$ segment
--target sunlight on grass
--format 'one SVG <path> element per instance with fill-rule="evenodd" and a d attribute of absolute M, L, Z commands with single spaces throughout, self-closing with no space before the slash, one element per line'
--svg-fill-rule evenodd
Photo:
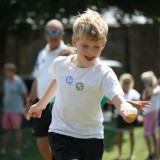
<path fill-rule="evenodd" d="M 117 133 L 116 131 L 108 130 L 106 128 L 105 133 L 105 150 L 103 158 L 103 160 L 116 160 L 118 157 L 117 137 Z M 136 127 L 135 130 L 135 160 L 145 160 L 148 154 L 148 153 L 145 141 L 143 134 L 143 127 Z M 125 160 L 129 160 L 130 148 L 129 133 L 126 131 L 125 130 L 123 138 L 122 159 Z M 113 124 L 105 123 L 104 126 L 110 126 L 114 128 L 115 128 L 115 125 Z"/>
<path fill-rule="evenodd" d="M 105 146 L 105 150 L 103 158 L 103 160 L 116 160 L 118 155 L 117 140 L 117 133 L 115 130 L 115 123 L 113 122 L 111 123 L 106 123 L 104 124 L 105 128 L 105 141 L 104 139 Z M 39 153 L 36 144 L 35 137 L 32 136 L 31 132 L 31 128 L 27 126 L 28 127 L 23 127 L 23 134 L 22 153 L 23 154 L 22 158 L 19 159 L 21 160 L 43 160 L 43 159 Z M 143 128 L 141 127 L 137 127 L 135 130 L 135 157 L 136 155 L 135 160 L 144 160 L 147 156 L 148 153 L 143 135 Z M 130 160 L 128 159 L 130 151 L 129 134 L 126 130 L 124 133 L 123 144 L 123 154 L 122 159 L 125 160 Z M 10 144 L 9 151 L 10 157 L 8 158 L 3 159 L 5 160 L 10 160 L 14 159 L 12 158 L 11 157 L 14 151 L 14 141 L 11 141 Z M 0 139 L 2 139 L 2 134 L 0 134 Z M 14 138 L 11 139 L 14 140 Z M 2 142 L 2 140 L 0 141 L 1 142 Z M 1 143 L 0 144 L 1 147 Z"/>

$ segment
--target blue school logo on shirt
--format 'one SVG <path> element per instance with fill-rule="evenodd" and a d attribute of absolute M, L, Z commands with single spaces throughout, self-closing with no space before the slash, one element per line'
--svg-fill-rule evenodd
<path fill-rule="evenodd" d="M 66 81 L 67 84 L 71 85 L 73 81 L 73 77 L 71 76 L 67 76 Z"/>
<path fill-rule="evenodd" d="M 76 89 L 79 90 L 83 90 L 84 86 L 85 85 L 81 82 L 78 82 L 76 85 Z"/>

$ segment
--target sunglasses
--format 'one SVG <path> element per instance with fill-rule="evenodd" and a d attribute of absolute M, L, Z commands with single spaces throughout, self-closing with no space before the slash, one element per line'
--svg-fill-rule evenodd
<path fill-rule="evenodd" d="M 60 36 L 62 32 L 61 30 L 46 30 L 47 35 L 51 36 L 55 35 L 53 36 Z"/>

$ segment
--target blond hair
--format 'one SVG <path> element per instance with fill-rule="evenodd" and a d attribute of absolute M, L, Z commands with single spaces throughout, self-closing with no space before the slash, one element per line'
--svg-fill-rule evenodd
<path fill-rule="evenodd" d="M 134 79 L 132 75 L 128 73 L 125 73 L 121 75 L 119 79 L 120 85 L 123 86 L 125 81 L 130 81 L 130 88 L 133 88 L 134 86 Z"/>
<path fill-rule="evenodd" d="M 73 25 L 73 36 L 79 39 L 80 36 L 85 35 L 86 37 L 91 39 L 95 41 L 106 41 L 107 39 L 108 30 L 108 26 L 104 19 L 101 16 L 98 12 L 88 9 L 88 10 L 83 13 L 84 14 L 79 15 L 77 19 L 75 21 Z"/>
<path fill-rule="evenodd" d="M 145 71 L 147 72 L 143 72 L 141 75 L 141 80 L 145 83 L 152 86 L 156 84 L 157 83 L 157 79 L 153 71 Z"/>
<path fill-rule="evenodd" d="M 14 72 L 14 74 L 17 70 L 17 69 L 14 63 L 6 63 L 4 66 L 3 70 L 6 71 L 6 70 L 10 70 Z"/>

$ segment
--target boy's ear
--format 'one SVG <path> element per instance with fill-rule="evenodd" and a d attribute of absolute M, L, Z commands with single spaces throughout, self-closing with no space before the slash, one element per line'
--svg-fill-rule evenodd
<path fill-rule="evenodd" d="M 76 47 L 76 39 L 73 35 L 72 39 L 72 43 L 73 47 Z"/>
<path fill-rule="evenodd" d="M 105 47 L 107 42 L 106 40 L 103 44 L 103 50 Z"/>

